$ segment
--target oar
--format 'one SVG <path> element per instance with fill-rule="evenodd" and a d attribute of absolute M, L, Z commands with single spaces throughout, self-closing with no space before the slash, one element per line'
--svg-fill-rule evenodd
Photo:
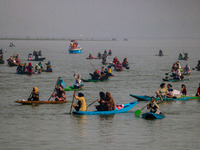
<path fill-rule="evenodd" d="M 96 70 L 93 64 L 92 63 L 91 61 L 90 63 L 92 66 L 94 70 Z"/>
<path fill-rule="evenodd" d="M 70 115 L 72 112 L 72 108 L 74 100 L 75 94 L 75 90 L 74 93 L 71 106 L 70 111 Z"/>
<path fill-rule="evenodd" d="M 28 99 L 29 100 L 32 94 L 32 91 Z"/>
<path fill-rule="evenodd" d="M 48 100 L 49 101 L 54 93 L 56 89 L 57 83 L 58 82 L 56 82 L 54 90 L 50 96 Z"/>
<path fill-rule="evenodd" d="M 135 116 L 139 116 L 144 108 L 148 106 L 147 105 L 148 105 L 152 102 L 149 103 L 145 106 L 140 110 L 136 110 L 135 112 Z"/>
<path fill-rule="evenodd" d="M 89 107 L 93 104 L 99 100 L 100 99 L 98 99 L 94 101 L 87 106 L 87 110 L 88 108 Z"/>

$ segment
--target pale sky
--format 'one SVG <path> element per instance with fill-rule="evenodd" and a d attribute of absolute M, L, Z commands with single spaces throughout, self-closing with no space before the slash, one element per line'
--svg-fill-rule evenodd
<path fill-rule="evenodd" d="M 173 38 L 177 37 L 186 38 L 200 38 L 200 0 L 0 0 L 0 37 L 24 37 L 28 36 L 33 37 L 80 37 L 81 34 L 84 37 L 104 38 L 108 37 L 129 38 Z"/>

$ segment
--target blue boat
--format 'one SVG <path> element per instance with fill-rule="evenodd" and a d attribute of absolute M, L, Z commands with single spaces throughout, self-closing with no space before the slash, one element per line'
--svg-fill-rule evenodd
<path fill-rule="evenodd" d="M 78 54 L 82 53 L 83 48 L 81 48 L 76 40 L 71 40 L 69 48 L 69 50 L 68 50 L 70 54 Z"/>
<path fill-rule="evenodd" d="M 162 119 L 166 116 L 162 113 L 160 114 L 151 113 L 153 112 L 150 112 L 142 114 L 142 118 L 145 119 Z"/>
<path fill-rule="evenodd" d="M 121 105 L 117 105 L 115 108 L 115 110 L 109 111 L 90 111 L 92 112 L 86 111 L 73 111 L 74 114 L 89 115 L 109 115 L 119 113 L 124 113 L 128 111 L 134 107 L 137 103 L 137 101 L 135 101 L 133 102 Z"/>
<path fill-rule="evenodd" d="M 130 96 L 135 98 L 140 101 L 150 101 L 151 100 L 151 96 L 143 96 L 130 94 Z M 172 97 L 174 98 L 163 98 L 163 101 L 183 101 L 191 99 L 193 97 L 184 97 L 178 98 Z M 160 98 L 156 98 L 156 100 L 160 100 Z"/>

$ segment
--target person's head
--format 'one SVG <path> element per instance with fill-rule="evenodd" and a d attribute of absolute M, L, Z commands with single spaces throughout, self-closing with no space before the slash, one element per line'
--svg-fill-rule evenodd
<path fill-rule="evenodd" d="M 33 87 L 33 92 L 37 93 L 38 91 L 38 87 Z"/>
<path fill-rule="evenodd" d="M 165 83 L 163 83 L 159 86 L 162 88 L 165 88 Z"/>
<path fill-rule="evenodd" d="M 184 89 L 186 89 L 186 86 L 183 84 L 180 86 Z"/>
<path fill-rule="evenodd" d="M 155 97 L 152 96 L 151 98 L 151 102 L 154 102 L 155 101 Z"/>
<path fill-rule="evenodd" d="M 105 100 L 105 93 L 103 92 L 99 92 L 99 95 L 101 99 Z"/>
<path fill-rule="evenodd" d="M 81 75 L 79 73 L 77 77 L 79 80 L 81 77 Z"/>
<path fill-rule="evenodd" d="M 104 70 L 104 67 L 102 67 L 101 70 Z"/>
<path fill-rule="evenodd" d="M 168 83 L 167 88 L 172 88 L 172 86 L 173 85 L 169 84 Z"/>
<path fill-rule="evenodd" d="M 84 94 L 82 93 L 78 93 L 78 97 L 84 97 Z"/>
<path fill-rule="evenodd" d="M 61 81 L 63 79 L 60 77 L 58 77 L 58 80 Z"/>

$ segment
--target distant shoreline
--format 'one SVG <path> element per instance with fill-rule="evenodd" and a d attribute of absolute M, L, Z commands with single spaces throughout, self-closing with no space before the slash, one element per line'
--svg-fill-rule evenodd
<path fill-rule="evenodd" d="M 84 39 L 72 38 L 69 39 L 65 38 L 0 38 L 0 40 L 37 40 L 52 41 L 69 41 L 73 39 L 79 41 L 116 41 L 118 40 L 108 39 L 100 39 L 88 38 Z"/>

